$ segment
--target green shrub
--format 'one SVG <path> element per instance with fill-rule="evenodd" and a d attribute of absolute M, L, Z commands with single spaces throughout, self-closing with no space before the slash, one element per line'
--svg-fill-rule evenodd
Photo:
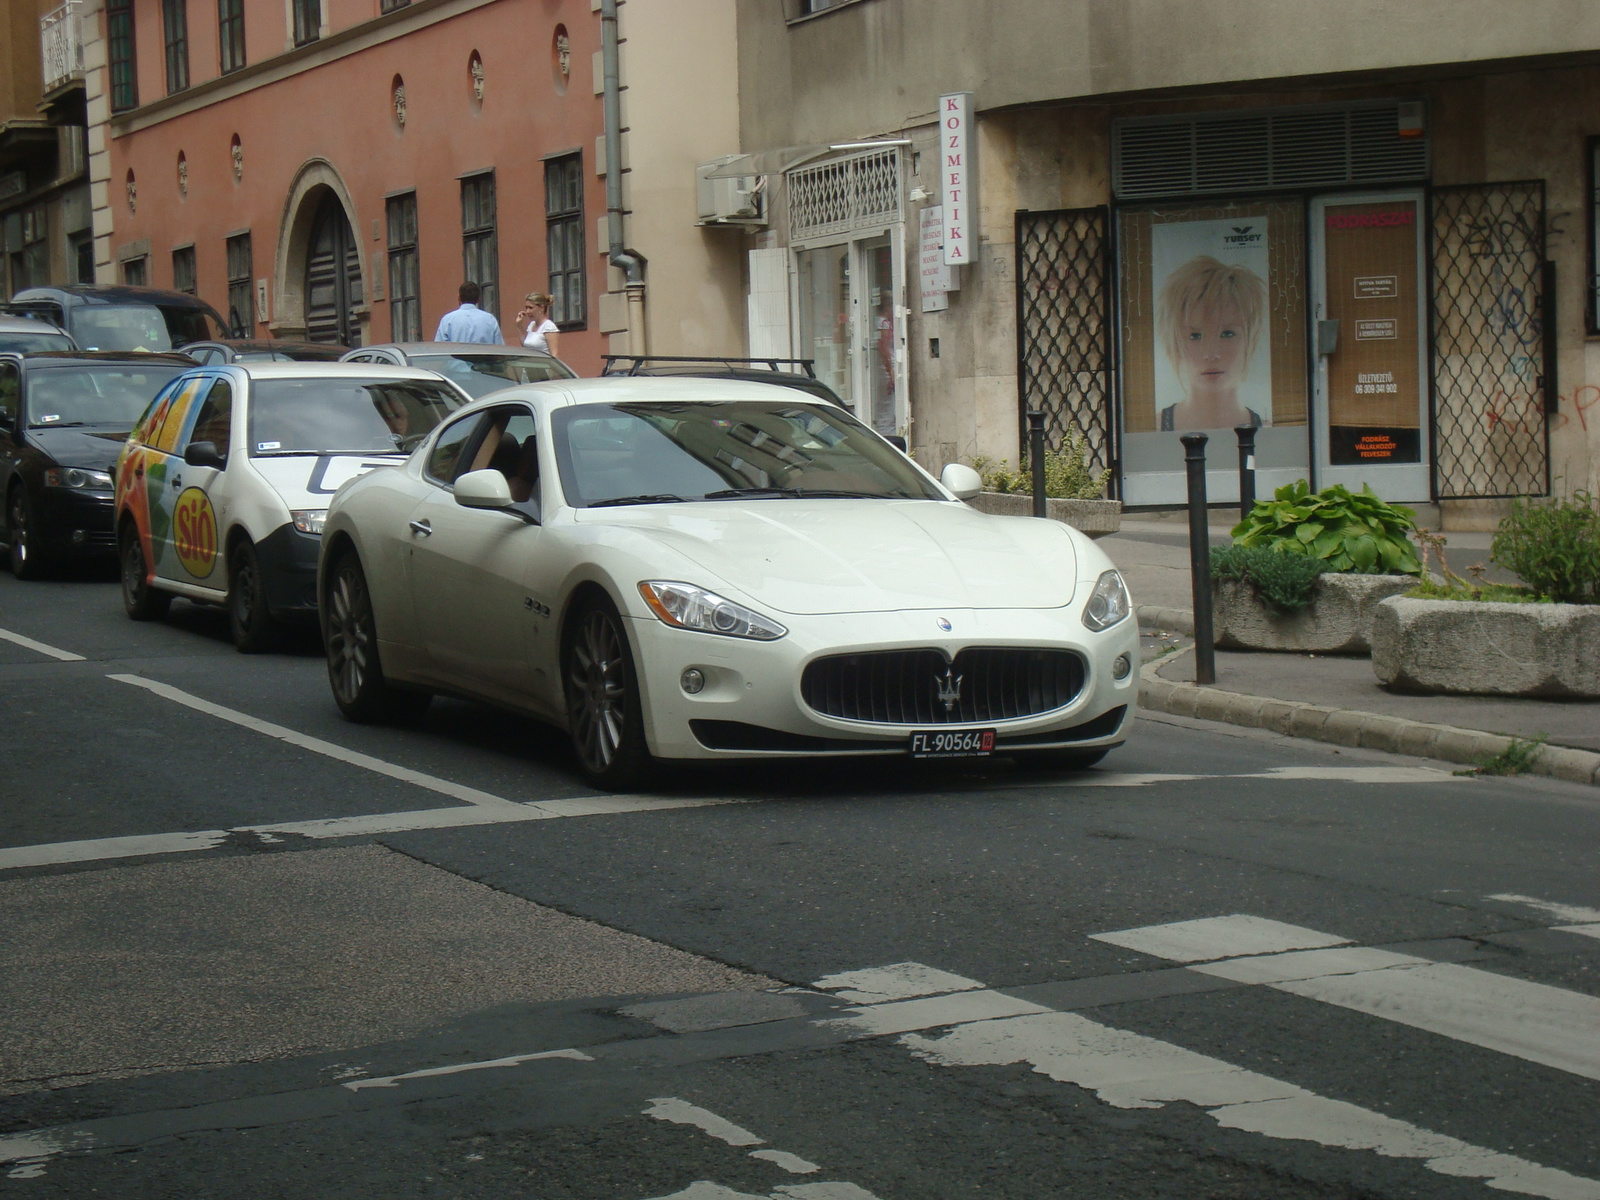
<path fill-rule="evenodd" d="M 1541 596 L 1560 603 L 1600 604 L 1600 512 L 1592 495 L 1581 491 L 1564 501 L 1536 504 L 1513 501 L 1511 512 L 1499 525 L 1492 544 L 1490 559 L 1518 576 Z"/>
<path fill-rule="evenodd" d="M 1488 583 L 1477 585 L 1467 583 L 1458 577 L 1453 581 L 1442 582 L 1423 576 L 1416 587 L 1403 594 L 1407 598 L 1477 602 L 1512 603 L 1551 603 L 1529 588 L 1512 585 Z"/>
<path fill-rule="evenodd" d="M 1046 452 L 1044 459 L 1046 497 L 1076 499 L 1101 499 L 1112 473 L 1109 468 L 1096 474 L 1087 464 L 1087 441 L 1081 434 L 1072 433 L 1061 454 Z M 982 477 L 985 490 L 1003 493 L 1032 494 L 1032 477 L 1026 460 L 1015 472 L 1009 468 L 1009 460 L 1003 459 L 997 464 L 986 456 L 976 456 L 972 464 Z"/>
<path fill-rule="evenodd" d="M 1365 484 L 1361 493 L 1353 493 L 1338 484 L 1312 494 L 1305 479 L 1276 490 L 1273 501 L 1259 501 L 1232 532 L 1238 546 L 1264 548 L 1284 554 L 1320 560 L 1329 571 L 1379 574 L 1418 574 L 1422 566 L 1408 537 L 1417 527 L 1412 509 L 1385 503 Z"/>
<path fill-rule="evenodd" d="M 1210 554 L 1211 573 L 1213 580 L 1236 580 L 1249 582 L 1269 605 L 1285 612 L 1293 612 L 1308 606 L 1313 598 L 1314 581 L 1327 567 L 1322 560 L 1302 555 L 1280 553 L 1266 547 L 1250 547 L 1236 544 L 1228 547 L 1213 547 Z"/>

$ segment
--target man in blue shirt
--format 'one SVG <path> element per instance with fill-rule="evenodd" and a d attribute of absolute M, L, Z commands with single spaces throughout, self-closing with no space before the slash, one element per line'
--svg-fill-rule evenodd
<path fill-rule="evenodd" d="M 499 345 L 505 343 L 497 319 L 490 313 L 478 308 L 481 291 L 477 282 L 463 282 L 458 291 L 460 306 L 442 317 L 433 340 L 440 342 L 476 343 Z"/>

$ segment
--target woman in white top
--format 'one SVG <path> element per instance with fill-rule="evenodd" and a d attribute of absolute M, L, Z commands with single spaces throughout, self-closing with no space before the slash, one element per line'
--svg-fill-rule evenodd
<path fill-rule="evenodd" d="M 522 331 L 524 347 L 558 357 L 557 349 L 559 334 L 558 326 L 548 317 L 552 299 L 548 294 L 535 292 L 527 295 L 524 304 L 516 316 L 517 327 Z"/>

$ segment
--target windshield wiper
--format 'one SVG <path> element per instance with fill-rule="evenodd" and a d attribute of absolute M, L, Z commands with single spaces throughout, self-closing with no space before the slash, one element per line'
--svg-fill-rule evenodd
<path fill-rule="evenodd" d="M 677 502 L 688 502 L 688 498 L 679 495 L 662 493 L 664 494 L 645 494 L 630 496 L 610 498 L 593 502 L 587 506 L 591 508 Z"/>
<path fill-rule="evenodd" d="M 91 423 L 84 421 L 50 421 L 52 422 L 30 423 L 28 429 L 51 429 L 85 427 Z"/>
<path fill-rule="evenodd" d="M 888 493 L 830 489 L 766 487 L 743 489 L 727 489 L 709 493 L 703 498 L 709 500 L 725 500 L 753 498 L 838 498 L 898 499 L 913 498 L 903 493 Z"/>

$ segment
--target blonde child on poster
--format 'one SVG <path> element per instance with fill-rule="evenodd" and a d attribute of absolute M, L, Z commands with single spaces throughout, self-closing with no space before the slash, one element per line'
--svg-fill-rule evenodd
<path fill-rule="evenodd" d="M 1163 286 L 1157 304 L 1157 337 L 1183 390 L 1183 398 L 1158 410 L 1160 431 L 1220 429 L 1265 425 L 1262 415 L 1240 401 L 1239 392 L 1261 337 L 1267 310 L 1267 288 L 1260 276 L 1246 267 L 1226 264 L 1211 255 L 1197 255 L 1171 271 Z"/>

